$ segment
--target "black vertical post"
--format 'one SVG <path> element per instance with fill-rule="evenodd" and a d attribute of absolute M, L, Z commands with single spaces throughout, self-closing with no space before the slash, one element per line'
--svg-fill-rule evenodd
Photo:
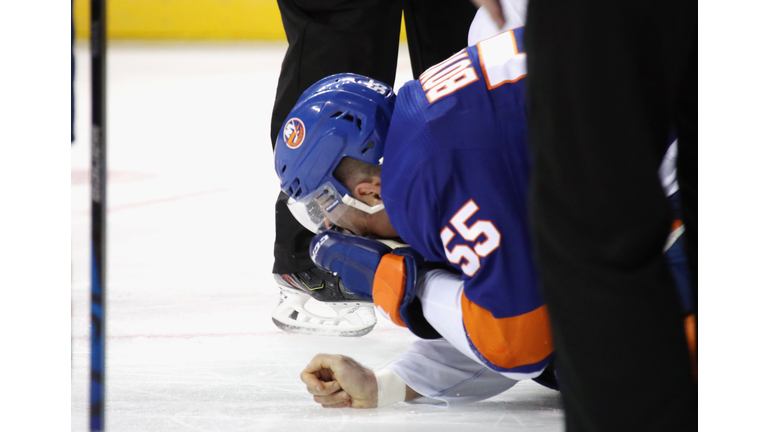
<path fill-rule="evenodd" d="M 106 152 L 106 0 L 91 0 L 90 19 L 91 84 L 92 96 L 91 161 L 91 232 L 92 236 L 91 287 L 91 334 L 90 431 L 103 431 L 105 422 L 105 351 L 106 317 L 105 310 L 106 286 Z"/>

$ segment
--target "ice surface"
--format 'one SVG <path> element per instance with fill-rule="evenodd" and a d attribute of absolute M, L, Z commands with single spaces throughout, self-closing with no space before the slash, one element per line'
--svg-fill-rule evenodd
<path fill-rule="evenodd" d="M 108 431 L 432 431 L 518 430 L 563 431 L 563 414 L 559 394 L 527 381 L 488 401 L 451 409 L 421 405 L 400 404 L 377 410 L 325 409 L 314 403 L 299 379 L 299 373 L 316 352 L 344 353 L 373 368 L 384 364 L 406 349 L 415 337 L 381 318 L 371 333 L 359 339 L 289 334 L 276 329 L 269 316 L 279 297 L 271 273 L 274 232 L 273 207 L 279 188 L 273 168 L 268 125 L 285 44 L 207 44 L 183 45 L 111 43 L 108 59 L 108 157 L 107 382 L 106 426 Z M 77 47 L 76 110 L 76 141 L 72 149 L 72 292 L 73 298 L 72 431 L 88 430 L 89 294 L 89 86 L 87 45 Z M 402 55 L 396 87 L 410 77 L 410 65 Z"/>

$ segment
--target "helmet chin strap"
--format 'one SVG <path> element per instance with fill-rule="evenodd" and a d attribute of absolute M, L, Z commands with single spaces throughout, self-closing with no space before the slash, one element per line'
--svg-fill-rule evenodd
<path fill-rule="evenodd" d="M 348 195 L 344 195 L 342 198 L 342 202 L 350 207 L 357 209 L 364 212 L 368 214 L 373 214 L 385 208 L 382 202 L 374 206 L 370 206 L 359 200 Z"/>

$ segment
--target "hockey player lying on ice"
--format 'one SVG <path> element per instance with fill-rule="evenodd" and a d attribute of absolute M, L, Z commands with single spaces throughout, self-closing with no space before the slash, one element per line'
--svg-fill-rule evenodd
<path fill-rule="evenodd" d="M 318 232 L 311 245 L 311 257 L 319 267 L 338 273 L 347 289 L 364 298 L 373 299 L 378 311 L 396 324 L 406 327 L 421 338 L 385 369 L 374 372 L 345 357 L 321 354 L 315 357 L 300 376 L 317 402 L 327 407 L 371 408 L 421 397 L 426 401 L 451 404 L 474 402 L 502 393 L 520 380 L 533 379 L 548 387 L 557 388 L 547 310 L 537 286 L 537 274 L 532 258 L 526 202 L 530 167 L 524 98 L 525 54 L 521 26 L 466 48 L 403 86 L 396 97 L 390 86 L 359 75 L 341 74 L 328 77 L 306 90 L 290 113 L 276 144 L 275 166 L 283 191 L 291 197 L 289 209 L 308 229 Z M 394 249 L 374 239 L 399 239 L 410 246 Z"/>

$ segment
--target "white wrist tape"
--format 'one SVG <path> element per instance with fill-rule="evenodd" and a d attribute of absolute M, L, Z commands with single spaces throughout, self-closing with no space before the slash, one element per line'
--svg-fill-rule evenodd
<path fill-rule="evenodd" d="M 389 369 L 383 369 L 375 372 L 378 391 L 378 400 L 377 407 L 382 407 L 394 404 L 405 400 L 406 390 L 406 385 L 402 379 Z"/>

